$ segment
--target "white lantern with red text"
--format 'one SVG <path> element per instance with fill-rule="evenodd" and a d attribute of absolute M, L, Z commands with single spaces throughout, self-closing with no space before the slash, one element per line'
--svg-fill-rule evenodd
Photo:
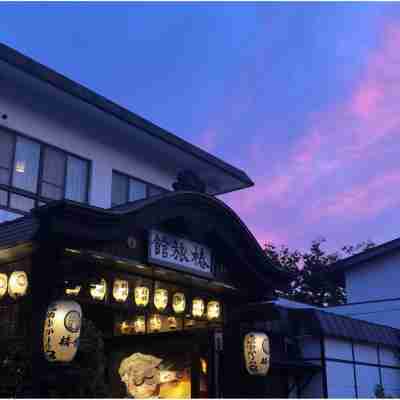
<path fill-rule="evenodd" d="M 43 336 L 43 347 L 46 359 L 51 362 L 69 362 L 73 360 L 77 351 L 79 344 L 79 340 L 81 329 L 82 312 L 79 304 L 74 301 L 57 301 L 50 304 L 47 310 L 44 327 Z"/>
<path fill-rule="evenodd" d="M 270 365 L 270 345 L 268 336 L 264 333 L 260 332 L 251 332 L 246 334 L 244 338 L 244 356 L 247 370 L 250 375 L 267 375 Z"/>

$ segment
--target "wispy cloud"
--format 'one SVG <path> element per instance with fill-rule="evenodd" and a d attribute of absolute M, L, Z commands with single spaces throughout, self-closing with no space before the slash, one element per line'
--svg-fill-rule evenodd
<path fill-rule="evenodd" d="M 248 146 L 249 166 L 263 164 L 268 167 L 257 171 L 255 176 L 256 188 L 227 197 L 230 204 L 260 233 L 270 229 L 269 236 L 278 238 L 291 237 L 289 233 L 303 228 L 310 221 L 317 225 L 320 218 L 341 218 L 344 224 L 355 218 L 365 221 L 400 203 L 398 157 L 400 147 L 400 23 L 385 22 L 378 46 L 371 50 L 357 80 L 345 99 L 311 115 L 308 126 L 297 142 L 273 165 L 268 165 L 265 156 L 259 149 L 264 148 L 267 135 L 259 135 L 254 143 Z M 318 225 L 318 233 L 324 233 L 324 225 Z M 273 217 L 274 226 L 268 221 L 267 216 Z M 280 217 L 281 225 L 275 224 L 279 219 L 277 213 Z M 259 236 L 260 241 L 266 240 Z"/>

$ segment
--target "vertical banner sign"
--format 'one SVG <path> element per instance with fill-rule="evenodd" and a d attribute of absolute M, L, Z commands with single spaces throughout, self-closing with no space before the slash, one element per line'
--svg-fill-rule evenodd
<path fill-rule="evenodd" d="M 51 362 L 69 362 L 73 360 L 78 349 L 81 326 L 82 311 L 80 306 L 77 302 L 71 301 L 57 301 L 50 304 L 47 310 L 45 321 L 43 336 L 43 347 L 46 359 Z"/>
<path fill-rule="evenodd" d="M 267 375 L 270 365 L 270 345 L 268 336 L 266 334 L 259 332 L 251 332 L 246 334 L 244 340 L 244 354 L 247 372 L 251 375 L 260 375 L 264 376 Z"/>

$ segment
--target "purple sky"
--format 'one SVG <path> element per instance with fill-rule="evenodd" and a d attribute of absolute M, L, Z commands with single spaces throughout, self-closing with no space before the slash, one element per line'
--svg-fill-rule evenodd
<path fill-rule="evenodd" d="M 0 40 L 182 137 L 198 145 L 246 171 L 256 183 L 254 188 L 222 196 L 241 216 L 261 243 L 287 244 L 292 248 L 306 248 L 313 239 L 324 236 L 330 249 L 370 239 L 378 243 L 400 236 L 400 168 L 400 3 L 347 3 L 169 4 L 103 4 L 12 4 L 0 3 Z"/>

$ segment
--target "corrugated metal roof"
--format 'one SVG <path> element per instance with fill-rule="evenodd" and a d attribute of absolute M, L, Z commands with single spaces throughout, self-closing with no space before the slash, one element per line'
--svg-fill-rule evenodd
<path fill-rule="evenodd" d="M 291 310 L 291 315 L 295 315 L 308 333 L 321 334 L 327 336 L 352 340 L 359 342 L 365 342 L 385 345 L 393 347 L 400 347 L 400 331 L 394 328 L 336 314 L 318 309 L 306 309 L 302 310 Z"/>
<path fill-rule="evenodd" d="M 28 215 L 18 219 L 0 224 L 0 249 L 8 248 L 12 246 L 16 246 L 17 244 L 24 243 L 31 241 L 34 237 L 36 233 L 39 228 L 39 221 L 32 215 Z"/>

